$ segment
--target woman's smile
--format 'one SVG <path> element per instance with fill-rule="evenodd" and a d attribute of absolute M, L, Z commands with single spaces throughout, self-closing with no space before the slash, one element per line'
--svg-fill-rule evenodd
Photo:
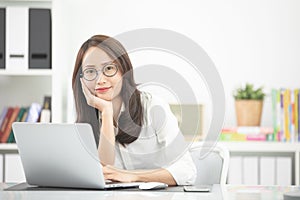
<path fill-rule="evenodd" d="M 97 88 L 95 89 L 97 93 L 105 93 L 109 91 L 112 87 L 112 86 L 108 87 L 103 87 Z"/>

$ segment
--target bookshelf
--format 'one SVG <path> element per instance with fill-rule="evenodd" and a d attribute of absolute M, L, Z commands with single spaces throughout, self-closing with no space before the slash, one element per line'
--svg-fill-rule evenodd
<path fill-rule="evenodd" d="M 61 112 L 54 112 L 60 109 L 55 106 L 61 104 L 53 104 L 53 101 L 57 101 L 60 91 L 54 72 L 59 73 L 59 71 L 56 71 L 55 67 L 50 65 L 50 69 L 29 69 L 29 61 L 23 65 L 12 65 L 11 63 L 9 68 L 8 66 L 6 56 L 5 68 L 0 68 L 0 113 L 5 106 L 12 106 L 29 107 L 33 101 L 42 105 L 45 96 L 52 96 L 52 121 L 60 122 L 61 118 L 60 116 Z M 24 179 L 24 175 L 17 149 L 16 144 L 12 144 L 0 143 L 0 176 L 1 181 L 7 181 L 14 182 Z M 22 8 L 35 9 L 39 8 L 44 9 L 52 9 L 52 0 L 0 0 L 0 8 L 6 8 L 6 18 L 8 17 L 7 8 Z M 25 58 L 29 56 L 29 41 L 25 49 Z M 5 44 L 9 41 L 10 36 L 7 30 L 6 31 L 6 35 Z M 30 37 L 29 32 L 29 23 L 28 25 L 28 38 L 28 42 Z M 6 21 L 6 29 L 8 28 L 8 21 Z M 7 43 L 5 48 L 7 52 Z"/>
<path fill-rule="evenodd" d="M 298 143 L 270 142 L 264 142 L 260 141 L 256 142 L 253 141 L 249 142 L 244 141 L 242 142 L 224 142 L 218 142 L 222 145 L 228 148 L 230 152 L 231 161 L 230 161 L 232 170 L 229 169 L 228 182 L 230 183 L 231 178 L 232 184 L 258 184 L 263 185 L 266 181 L 268 185 L 275 185 L 279 184 L 283 185 L 287 184 L 300 185 L 300 171 L 299 167 L 300 161 L 300 147 Z M 249 164 L 250 160 L 251 170 L 246 171 L 247 165 L 245 164 Z M 251 178 L 247 181 L 245 175 L 246 173 L 250 174 Z M 234 178 L 230 177 L 232 173 Z"/>
<path fill-rule="evenodd" d="M 239 157 L 244 158 L 257 158 L 257 162 L 255 165 L 261 164 L 260 158 L 284 157 L 291 159 L 291 164 L 290 169 L 286 169 L 286 171 L 290 171 L 291 180 L 291 184 L 299 186 L 300 184 L 300 167 L 299 169 L 300 161 L 300 145 L 297 143 L 268 142 L 219 142 L 219 144 L 229 149 L 231 158 Z M 0 156 L 2 156 L 2 174 L 4 175 L 1 180 L 5 180 L 5 177 L 10 175 L 4 170 L 8 170 L 9 163 L 5 163 L 5 157 L 17 154 L 17 144 L 0 144 Z M 20 165 L 16 168 L 20 170 L 14 173 L 20 174 L 19 181 L 22 181 L 22 173 L 23 175 L 22 167 L 19 163 L 15 162 L 14 165 Z M 257 168 L 257 173 L 262 177 L 262 171 L 258 165 Z M 259 176 L 257 184 L 265 185 L 263 181 L 259 180 Z M 282 176 L 287 176 L 287 173 L 282 173 Z M 235 163 L 231 162 L 230 167 Z M 250 172 L 251 176 L 257 176 L 252 174 Z M 6 180 L 10 180 L 9 177 Z M 268 169 L 270 168 L 268 165 Z M 278 180 L 281 178 L 277 178 Z"/>
<path fill-rule="evenodd" d="M 53 73 L 55 70 L 53 66 L 49 67 L 53 69 L 29 69 L 29 59 L 25 58 L 29 56 L 29 42 L 30 38 L 29 29 L 29 23 L 28 26 L 28 41 L 26 41 L 25 50 L 25 57 L 24 57 L 27 62 L 23 65 L 17 62 L 15 62 L 19 64 L 14 65 L 8 62 L 8 52 L 9 45 L 7 45 L 10 36 L 8 28 L 11 25 L 8 25 L 12 18 L 8 13 L 13 11 L 7 9 L 15 8 L 34 9 L 38 8 L 45 9 L 51 9 L 52 5 L 52 1 L 50 0 L 4 0 L 0 0 L 0 8 L 5 8 L 5 25 L 7 30 L 5 30 L 5 55 L 5 68 L 0 68 L 0 113 L 5 106 L 17 106 L 28 107 L 34 102 L 38 103 L 42 105 L 45 96 L 52 96 L 52 98 L 57 99 L 55 96 L 60 92 L 57 87 L 53 86 L 55 81 L 52 80 L 56 78 L 54 78 Z M 52 117 L 55 121 L 59 121 L 60 117 L 55 114 L 55 112 L 52 112 Z M 59 109 L 55 109 L 55 105 L 56 104 L 52 105 L 54 111 Z M 23 46 L 22 42 L 20 45 Z M 28 13 L 29 16 L 29 10 Z"/>
<path fill-rule="evenodd" d="M 31 70 L 29 69 L 25 71 L 21 72 L 17 71 L 11 71 L 3 69 L 1 69 L 0 72 L 0 76 L 52 76 L 52 70 L 45 69 L 41 70 L 37 69 L 31 69 Z"/>

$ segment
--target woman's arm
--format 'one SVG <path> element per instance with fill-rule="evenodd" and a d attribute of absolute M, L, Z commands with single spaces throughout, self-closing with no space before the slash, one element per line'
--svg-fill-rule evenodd
<path fill-rule="evenodd" d="M 86 99 L 88 105 L 93 107 L 101 111 L 102 115 L 102 125 L 100 129 L 100 136 L 98 148 L 98 155 L 101 161 L 101 164 L 106 165 L 112 165 L 114 164 L 115 154 L 115 138 L 113 122 L 113 110 L 112 103 L 111 101 L 107 101 L 97 97 L 91 93 L 91 92 L 85 84 L 83 80 L 81 78 L 81 81 L 82 89 Z"/>
<path fill-rule="evenodd" d="M 100 136 L 98 148 L 98 153 L 100 160 L 103 165 L 112 165 L 114 164 L 115 156 L 115 138 L 113 122 L 113 115 L 112 113 L 103 111 L 102 114 L 102 125 L 100 129 Z"/>
<path fill-rule="evenodd" d="M 108 165 L 107 165 L 103 167 L 103 171 L 105 179 L 122 182 L 162 182 L 167 184 L 171 186 L 173 185 L 177 185 L 176 182 L 171 174 L 167 170 L 162 168 L 158 169 L 150 170 L 126 170 L 118 169 L 112 166 Z"/>

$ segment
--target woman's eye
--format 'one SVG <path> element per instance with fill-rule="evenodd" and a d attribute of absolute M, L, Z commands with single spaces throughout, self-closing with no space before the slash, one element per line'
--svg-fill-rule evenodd
<path fill-rule="evenodd" d="M 95 70 L 89 69 L 90 70 L 85 70 L 85 72 L 86 74 L 90 74 L 95 72 Z"/>
<path fill-rule="evenodd" d="M 113 67 L 111 66 L 109 66 L 104 69 L 107 71 L 113 70 Z"/>

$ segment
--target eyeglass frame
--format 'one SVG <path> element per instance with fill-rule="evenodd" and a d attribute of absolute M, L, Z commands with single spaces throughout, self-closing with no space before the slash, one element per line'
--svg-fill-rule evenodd
<path fill-rule="evenodd" d="M 95 68 L 96 74 L 95 78 L 94 78 L 91 80 L 86 79 L 84 75 L 84 71 L 89 70 L 87 69 L 83 70 L 82 73 L 79 74 L 81 79 L 82 78 L 83 78 L 87 81 L 93 81 L 99 76 L 99 72 L 100 70 L 102 74 L 107 77 L 112 77 L 116 75 L 119 69 L 118 65 L 115 63 L 109 63 L 105 65 L 101 68 L 103 69 L 97 70 Z M 104 69 L 108 66 L 111 65 L 115 66 L 117 70 L 116 71 L 113 75 L 107 75 L 104 73 Z"/>

